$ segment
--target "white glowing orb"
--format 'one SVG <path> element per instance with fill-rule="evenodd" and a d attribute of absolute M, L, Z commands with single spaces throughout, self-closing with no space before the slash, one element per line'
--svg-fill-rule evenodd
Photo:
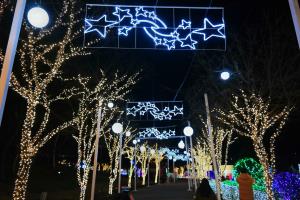
<path fill-rule="evenodd" d="M 113 108 L 114 107 L 114 103 L 112 102 L 110 102 L 106 105 L 110 108 Z"/>
<path fill-rule="evenodd" d="M 123 125 L 120 123 L 114 123 L 112 127 L 113 132 L 119 134 L 123 131 Z"/>
<path fill-rule="evenodd" d="M 145 152 L 146 151 L 146 147 L 145 146 L 141 146 L 140 149 L 141 152 Z"/>
<path fill-rule="evenodd" d="M 48 25 L 49 21 L 49 16 L 48 14 L 43 8 L 39 7 L 35 7 L 30 9 L 27 15 L 28 20 L 31 25 L 37 28 L 43 28 Z"/>
<path fill-rule="evenodd" d="M 188 127 L 185 127 L 183 131 L 185 136 L 189 137 L 193 135 L 193 128 L 190 126 L 186 126 Z"/>
<path fill-rule="evenodd" d="M 185 145 L 183 141 L 181 140 L 178 144 L 178 148 L 183 149 L 185 148 Z"/>
<path fill-rule="evenodd" d="M 128 131 L 125 133 L 126 137 L 127 137 L 131 136 L 131 132 L 129 131 Z"/>
<path fill-rule="evenodd" d="M 133 144 L 136 145 L 137 144 L 137 140 L 133 140 Z"/>
<path fill-rule="evenodd" d="M 225 71 L 221 73 L 220 76 L 222 80 L 228 80 L 230 77 L 230 73 L 226 71 Z"/>

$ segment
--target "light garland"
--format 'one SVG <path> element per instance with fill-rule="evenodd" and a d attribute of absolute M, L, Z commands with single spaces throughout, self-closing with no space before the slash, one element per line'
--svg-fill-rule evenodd
<path fill-rule="evenodd" d="M 109 131 L 110 122 L 114 119 L 118 110 L 117 108 L 112 109 L 111 107 L 109 112 L 106 112 L 106 104 L 102 104 L 106 99 L 110 99 L 114 101 L 119 100 L 124 100 L 125 95 L 130 91 L 131 86 L 135 84 L 136 75 L 130 76 L 125 75 L 111 80 L 107 78 L 102 70 L 99 78 L 99 82 L 92 87 L 90 82 L 91 78 L 83 78 L 80 76 L 74 79 L 79 82 L 79 108 L 76 114 L 76 119 L 75 128 L 79 131 L 73 135 L 73 136 L 77 143 L 78 152 L 77 165 L 80 166 L 80 163 L 84 162 L 88 166 L 84 168 L 77 167 L 77 180 L 80 187 L 80 199 L 84 199 L 86 198 L 85 194 L 90 172 L 90 166 L 92 166 L 92 157 L 95 151 L 95 141 L 97 132 L 97 123 L 98 117 L 97 113 L 100 108 L 102 108 L 101 119 L 101 129 L 99 137 L 100 139 L 105 132 Z M 120 75 L 116 74 L 114 75 L 118 77 Z"/>
<path fill-rule="evenodd" d="M 156 11 L 159 7 L 127 6 L 105 6 L 106 10 L 110 10 L 111 12 L 98 16 L 89 16 L 90 18 L 85 18 L 85 34 L 91 33 L 95 32 L 102 39 L 109 37 L 107 33 L 109 29 L 116 29 L 116 33 L 119 38 L 129 36 L 132 31 L 134 34 L 136 29 L 143 30 L 149 38 L 151 38 L 155 46 L 162 47 L 169 50 L 176 49 L 188 49 L 195 50 L 197 44 L 205 42 L 213 37 L 225 40 L 225 29 L 224 18 L 219 20 L 223 23 L 214 24 L 207 18 L 203 18 L 203 27 L 195 27 L 192 22 L 184 19 L 178 20 L 181 22 L 175 27 L 168 27 L 164 21 L 157 16 Z M 91 10 L 94 5 L 88 5 Z M 190 15 L 185 17 L 190 18 Z M 100 5 L 95 5 L 99 7 Z"/>
<path fill-rule="evenodd" d="M 135 103 L 130 101 L 127 105 L 126 114 L 129 118 L 131 116 L 135 118 L 143 116 L 148 115 L 152 116 L 155 120 L 172 120 L 172 119 L 177 117 L 178 118 L 177 116 L 183 116 L 183 106 L 180 102 L 181 106 L 179 107 L 175 105 L 171 108 L 168 106 L 166 106 L 162 109 L 158 108 L 157 104 L 161 102 L 139 102 Z M 174 103 L 172 102 L 171 102 L 169 103 Z"/>
<path fill-rule="evenodd" d="M 29 26 L 25 26 L 26 38 L 21 40 L 19 47 L 18 56 L 20 72 L 19 74 L 12 74 L 10 82 L 13 90 L 22 96 L 25 100 L 27 105 L 25 118 L 22 127 L 20 142 L 20 160 L 13 193 L 13 199 L 20 200 L 26 198 L 26 190 L 33 159 L 40 149 L 54 136 L 61 131 L 75 123 L 76 119 L 71 119 L 57 126 L 51 130 L 49 124 L 49 120 L 55 112 L 53 109 L 53 105 L 73 97 L 75 89 L 67 89 L 57 96 L 53 98 L 49 93 L 49 87 L 55 81 L 64 79 L 61 76 L 62 67 L 65 62 L 75 57 L 90 54 L 87 50 L 73 45 L 73 41 L 77 39 L 82 32 L 77 30 L 79 21 L 76 19 L 79 13 L 75 8 L 74 1 L 63 1 L 62 11 L 55 20 L 51 28 L 37 31 Z M 52 34 L 56 34 L 57 30 L 60 34 L 60 38 L 56 36 L 57 40 L 51 43 L 47 43 Z M 51 122 L 51 127 L 55 127 L 55 123 Z"/>
<path fill-rule="evenodd" d="M 160 140 L 167 139 L 172 136 L 175 136 L 176 134 L 176 133 L 175 129 L 169 129 L 167 130 L 165 129 L 161 131 L 157 128 L 143 128 L 142 130 L 141 128 L 138 134 L 140 138 L 144 138 L 155 137 Z"/>
<path fill-rule="evenodd" d="M 251 139 L 257 156 L 264 169 L 264 175 L 266 187 L 266 191 L 269 199 L 274 199 L 274 194 L 272 190 L 272 186 L 275 169 L 275 143 L 276 139 L 280 133 L 287 120 L 287 118 L 292 109 L 286 106 L 281 110 L 276 113 L 271 110 L 270 98 L 265 99 L 257 93 L 247 94 L 241 90 L 240 95 L 233 95 L 231 102 L 232 109 L 227 113 L 223 112 L 222 110 L 218 110 L 219 116 L 218 118 L 225 124 L 226 124 L 240 134 L 247 137 Z M 267 136 L 271 134 L 269 141 L 270 145 L 269 150 L 265 146 L 263 141 L 265 141 Z"/>

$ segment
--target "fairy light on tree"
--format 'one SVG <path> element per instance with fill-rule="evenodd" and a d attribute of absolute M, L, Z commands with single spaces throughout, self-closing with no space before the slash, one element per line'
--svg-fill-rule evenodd
<path fill-rule="evenodd" d="M 111 194 L 113 193 L 113 185 L 118 176 L 118 170 L 120 159 L 119 160 L 120 144 L 120 138 L 118 137 L 122 137 L 121 134 L 111 133 L 111 131 L 105 131 L 103 135 L 106 146 L 108 151 L 109 159 L 109 163 L 110 167 L 109 172 L 109 184 L 108 193 Z M 124 137 L 124 141 L 122 143 L 122 149 L 126 149 L 132 140 L 135 136 L 135 134 L 131 134 L 129 137 Z M 134 133 L 128 125 L 127 126 L 123 126 L 125 127 L 124 132 L 131 131 L 129 132 Z M 119 115 L 122 115 L 122 111 L 121 114 Z"/>
<path fill-rule="evenodd" d="M 271 99 L 262 97 L 262 96 L 256 93 L 248 94 L 241 90 L 239 95 L 233 95 L 231 102 L 232 109 L 226 113 L 222 110 L 218 110 L 220 120 L 221 120 L 238 133 L 251 139 L 255 151 L 258 158 L 264 169 L 264 176 L 266 187 L 266 191 L 269 199 L 274 199 L 274 194 L 272 188 L 273 179 L 275 171 L 275 144 L 276 140 L 287 120 L 288 116 L 292 109 L 292 108 L 286 106 L 282 109 L 278 111 L 272 110 Z M 269 149 L 265 146 L 263 141 L 269 140 Z"/>
<path fill-rule="evenodd" d="M 137 153 L 138 157 L 137 155 L 138 160 L 141 164 L 142 176 L 142 185 L 145 185 L 146 183 L 146 178 L 148 167 L 147 169 L 147 164 L 149 159 L 150 153 L 151 152 L 147 151 L 147 143 L 146 143 L 141 146 L 140 147 L 138 152 L 137 150 Z"/>
<path fill-rule="evenodd" d="M 82 31 L 78 29 L 78 24 L 82 22 L 76 19 L 80 12 L 76 10 L 74 1 L 63 1 L 62 11 L 54 21 L 49 29 L 34 30 L 29 26 L 25 26 L 25 31 L 26 35 L 19 45 L 18 61 L 17 62 L 21 73 L 12 74 L 10 82 L 12 89 L 19 94 L 25 99 L 27 105 L 25 118 L 22 127 L 20 142 L 20 160 L 15 183 L 13 195 L 13 199 L 25 199 L 28 180 L 33 159 L 40 149 L 55 135 L 66 128 L 74 124 L 75 120 L 74 118 L 61 123 L 57 125 L 51 121 L 52 130 L 49 125 L 49 120 L 55 112 L 53 106 L 65 100 L 72 98 L 72 89 L 65 90 L 56 97 L 50 95 L 49 87 L 56 81 L 65 81 L 61 76 L 62 71 L 62 67 L 66 61 L 70 60 L 75 57 L 80 56 L 89 55 L 89 52 L 83 48 L 74 46 L 73 42 L 81 35 Z M 61 35 L 55 39 L 51 36 L 57 33 Z"/>
<path fill-rule="evenodd" d="M 73 80 L 79 83 L 78 92 L 72 91 L 74 93 L 78 93 L 79 99 L 79 107 L 76 116 L 75 126 L 78 132 L 73 135 L 73 136 L 77 143 L 78 158 L 77 159 L 77 180 L 80 187 L 80 199 L 85 199 L 85 195 L 90 173 L 90 168 L 92 160 L 92 157 L 95 151 L 95 142 L 97 131 L 97 122 L 98 118 L 97 113 L 99 108 L 106 107 L 104 103 L 107 98 L 118 100 L 124 100 L 125 95 L 129 93 L 131 86 L 135 85 L 136 74 L 132 76 L 128 76 L 124 75 L 120 77 L 116 74 L 114 75 L 118 78 L 108 79 L 102 70 L 98 83 L 91 87 L 91 77 L 83 78 L 79 76 Z M 109 131 L 109 125 L 118 111 L 117 108 L 113 109 L 107 109 L 111 110 L 107 113 L 105 109 L 102 109 L 101 119 L 101 128 L 99 138 L 101 138 L 105 132 Z M 78 166 L 84 161 L 87 166 L 85 169 Z"/>
<path fill-rule="evenodd" d="M 207 171 L 209 171 L 211 167 L 212 160 L 209 152 L 209 148 L 206 142 L 202 141 L 198 139 L 196 144 L 194 148 L 193 149 L 195 162 L 197 174 L 200 181 L 201 180 L 204 178 L 207 178 Z"/>
<path fill-rule="evenodd" d="M 160 164 L 161 162 L 164 158 L 165 157 L 163 151 L 160 151 L 158 148 L 158 144 L 156 144 L 154 149 L 153 149 L 154 151 L 152 157 L 154 159 L 155 165 L 155 183 L 158 183 L 158 177 L 160 170 Z"/>
<path fill-rule="evenodd" d="M 133 147 L 128 147 L 124 150 L 124 154 L 125 154 L 128 156 L 125 158 L 129 159 L 130 163 L 130 166 L 128 174 L 128 182 L 127 186 L 131 188 L 132 177 L 135 165 L 136 165 L 135 160 L 135 148 Z"/>
<path fill-rule="evenodd" d="M 6 0 L 4 0 L 0 2 L 0 18 L 1 18 L 4 12 L 4 11 L 8 6 L 9 2 Z"/>

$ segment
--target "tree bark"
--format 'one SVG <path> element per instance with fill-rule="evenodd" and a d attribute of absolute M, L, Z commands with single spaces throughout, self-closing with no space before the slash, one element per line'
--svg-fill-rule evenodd
<path fill-rule="evenodd" d="M 26 198 L 26 194 L 28 179 L 32 165 L 32 157 L 26 156 L 22 156 L 24 157 L 21 157 L 18 170 L 13 193 L 13 199 L 16 200 L 25 200 Z"/>

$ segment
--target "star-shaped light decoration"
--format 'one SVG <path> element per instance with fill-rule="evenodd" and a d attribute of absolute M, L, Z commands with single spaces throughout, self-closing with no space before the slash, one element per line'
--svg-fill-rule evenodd
<path fill-rule="evenodd" d="M 175 49 L 175 41 L 177 40 L 169 40 L 165 38 L 162 40 L 164 40 L 163 45 L 167 47 L 169 49 L 167 50 Z"/>
<path fill-rule="evenodd" d="M 136 116 L 136 112 L 138 111 L 136 107 L 134 105 L 132 108 L 128 108 L 126 109 L 127 111 L 128 112 L 125 114 L 130 115 Z"/>
<path fill-rule="evenodd" d="M 178 106 L 174 106 L 174 109 L 171 111 L 169 112 L 172 113 L 175 115 L 173 116 L 182 115 L 183 115 L 183 107 L 181 108 L 176 107 Z"/>
<path fill-rule="evenodd" d="M 194 30 L 192 33 L 194 34 L 198 34 L 203 35 L 204 42 L 213 37 L 225 38 L 225 34 L 221 31 L 225 29 L 225 25 L 224 23 L 220 24 L 215 24 L 217 25 L 212 24 L 207 18 L 204 18 L 204 27 L 199 29 Z M 215 33 L 211 33 L 207 33 L 207 30 L 209 30 L 209 32 L 211 32 L 211 30 L 214 30 Z"/>
<path fill-rule="evenodd" d="M 192 49 L 195 49 L 195 44 L 197 44 L 197 41 L 193 40 L 191 36 L 191 34 L 189 34 L 185 39 L 181 39 L 179 40 L 181 43 L 181 47 L 188 47 Z"/>
<path fill-rule="evenodd" d="M 144 10 L 143 7 L 137 7 L 139 8 L 135 8 L 136 12 L 135 16 L 138 17 L 138 16 L 142 16 L 147 17 L 147 15 L 148 11 Z"/>
<path fill-rule="evenodd" d="M 120 23 L 123 19 L 128 17 L 132 19 L 133 17 L 131 13 L 130 15 L 130 9 L 122 9 L 119 7 L 115 7 L 115 12 L 113 12 L 113 15 L 117 16 L 119 20 Z"/>
<path fill-rule="evenodd" d="M 183 19 L 182 18 L 181 25 L 177 26 L 179 27 L 185 29 L 183 30 L 191 28 L 191 22 L 189 21 L 187 21 Z"/>
<path fill-rule="evenodd" d="M 107 33 L 107 28 L 112 26 L 118 23 L 119 22 L 113 21 L 111 21 L 107 20 L 107 16 L 106 15 L 102 15 L 99 19 L 85 19 L 85 22 L 88 28 L 84 30 L 85 35 L 87 33 L 94 32 L 94 31 L 98 33 L 102 38 L 105 38 Z"/>
<path fill-rule="evenodd" d="M 128 36 L 128 32 L 133 28 L 131 27 L 123 27 L 118 29 L 118 34 L 121 35 Z"/>
<path fill-rule="evenodd" d="M 154 11 L 150 11 L 152 12 L 148 12 L 148 17 L 152 19 L 156 19 L 157 17 L 157 16 Z"/>
<path fill-rule="evenodd" d="M 162 39 L 161 39 L 157 37 L 154 38 L 155 45 L 161 45 L 162 43 Z"/>

